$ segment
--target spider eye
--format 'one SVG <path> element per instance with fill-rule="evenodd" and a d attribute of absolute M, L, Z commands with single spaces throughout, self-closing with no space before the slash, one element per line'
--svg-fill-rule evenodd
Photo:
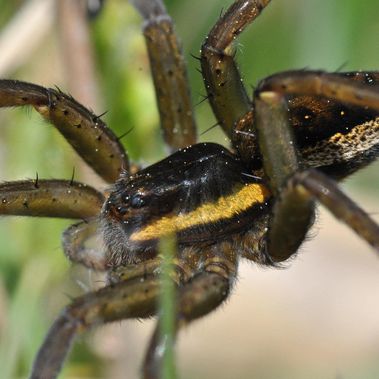
<path fill-rule="evenodd" d="M 142 194 L 134 194 L 130 199 L 130 206 L 134 208 L 140 208 L 144 206 L 146 202 Z"/>
<path fill-rule="evenodd" d="M 127 193 L 121 195 L 121 199 L 124 204 L 128 204 L 130 200 L 130 195 Z"/>

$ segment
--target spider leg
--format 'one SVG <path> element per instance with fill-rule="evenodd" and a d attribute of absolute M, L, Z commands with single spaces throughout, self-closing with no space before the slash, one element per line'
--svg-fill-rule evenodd
<path fill-rule="evenodd" d="M 228 296 L 236 274 L 236 257 L 232 246 L 221 245 L 220 252 L 214 254 L 210 254 L 204 263 L 204 271 L 197 274 L 184 285 L 179 287 L 177 295 L 177 307 L 175 337 L 181 328 L 187 325 L 191 322 L 209 313 L 220 305 Z M 163 352 L 166 348 L 168 341 L 166 337 L 161 335 L 160 321 L 158 323 L 149 345 L 143 367 L 143 379 L 159 379 L 162 367 Z"/>
<path fill-rule="evenodd" d="M 95 292 L 86 294 L 81 297 L 76 299 L 68 306 L 60 314 L 50 329 L 36 357 L 30 376 L 31 379 L 50 379 L 55 378 L 58 374 L 65 358 L 68 353 L 76 335 L 96 325 L 128 318 L 136 318 L 147 317 L 155 313 L 157 297 L 159 293 L 160 282 L 158 277 L 150 274 L 143 277 L 139 277 L 128 281 L 110 285 L 103 288 Z"/>
<path fill-rule="evenodd" d="M 349 78 L 344 77 L 344 74 L 336 74 L 319 71 L 306 71 L 288 71 L 273 75 L 263 80 L 259 85 L 257 89 L 258 92 L 266 92 L 271 91 L 285 95 L 291 94 L 296 95 L 301 95 L 322 96 L 333 100 L 337 100 L 354 105 L 379 110 L 379 97 L 378 72 L 366 73 L 356 73 L 357 78 L 353 81 Z M 361 76 L 370 75 L 372 74 L 376 80 L 372 80 L 368 82 L 362 82 Z"/>
<path fill-rule="evenodd" d="M 212 108 L 218 122 L 228 136 L 232 139 L 234 138 L 234 125 L 242 116 L 248 113 L 251 107 L 251 102 L 243 85 L 242 80 L 234 59 L 235 53 L 232 48 L 232 44 L 236 38 L 261 12 L 268 4 L 271 0 L 236 0 L 221 17 L 207 36 L 201 50 L 201 67 L 203 76 L 205 81 L 206 89 Z"/>
<path fill-rule="evenodd" d="M 55 89 L 49 89 L 33 84 L 12 80 L 0 80 L 0 107 L 31 105 L 48 121 L 54 125 L 84 160 L 107 182 L 115 182 L 119 175 L 122 169 L 128 169 L 128 159 L 124 149 L 118 139 L 101 119 L 76 101 L 71 97 Z"/>
<path fill-rule="evenodd" d="M 38 179 L 32 180 L 8 182 L 0 184 L 0 215 L 18 215 L 27 216 L 50 217 L 84 219 L 98 216 L 105 199 L 103 194 L 92 187 L 82 183 L 66 180 L 42 180 Z"/>
<path fill-rule="evenodd" d="M 144 19 L 143 30 L 147 47 L 156 94 L 161 124 L 163 131 L 165 141 L 173 151 L 190 145 L 196 143 L 196 126 L 191 102 L 190 89 L 188 85 L 187 71 L 180 44 L 174 32 L 173 24 L 161 0 L 133 0 L 132 2 Z"/>
<path fill-rule="evenodd" d="M 273 92 L 262 92 L 256 91 L 255 101 L 256 123 L 259 145 L 262 155 L 264 170 L 268 178 L 270 187 L 278 200 L 274 203 L 268 232 L 267 247 L 268 252 L 272 259 L 277 262 L 283 261 L 296 252 L 298 247 L 304 239 L 314 217 L 314 200 L 318 200 L 324 205 L 338 218 L 349 226 L 370 244 L 379 250 L 379 226 L 361 209 L 351 200 L 339 190 L 336 184 L 321 173 L 313 170 L 300 171 L 295 148 L 295 143 L 288 118 L 288 108 L 283 95 Z"/>
<path fill-rule="evenodd" d="M 298 188 L 298 191 L 303 191 L 307 192 L 315 199 L 322 204 L 338 219 L 345 223 L 355 231 L 361 238 L 365 240 L 379 252 L 379 225 L 363 210 L 353 201 L 341 191 L 335 181 L 331 180 L 323 173 L 314 169 L 308 170 L 295 174 L 289 182 L 287 188 Z"/>

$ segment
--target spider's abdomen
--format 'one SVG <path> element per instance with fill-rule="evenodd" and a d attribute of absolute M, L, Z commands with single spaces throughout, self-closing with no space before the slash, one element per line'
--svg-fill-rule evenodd
<path fill-rule="evenodd" d="M 214 244 L 233 235 L 246 231 L 260 215 L 267 213 L 267 201 L 270 195 L 268 189 L 256 178 L 249 177 L 239 159 L 220 145 L 206 143 L 194 145 L 180 151 L 132 176 L 125 175 L 119 179 L 113 192 L 104 206 L 102 215 L 104 235 L 108 250 L 110 265 L 117 265 L 146 259 L 155 255 L 157 242 L 161 236 L 176 233 L 179 247 L 197 244 Z"/>
<path fill-rule="evenodd" d="M 373 110 L 341 103 L 320 97 L 299 96 L 289 99 L 289 110 L 290 122 L 293 128 L 301 160 L 304 167 L 316 167 L 337 179 L 343 178 L 369 163 L 379 155 L 379 113 Z M 341 76 L 372 86 L 377 86 L 379 91 L 379 74 L 372 72 L 354 72 L 350 73 L 342 73 Z"/>

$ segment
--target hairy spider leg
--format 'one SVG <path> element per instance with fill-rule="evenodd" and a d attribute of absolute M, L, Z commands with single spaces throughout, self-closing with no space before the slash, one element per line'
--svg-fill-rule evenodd
<path fill-rule="evenodd" d="M 282 93 L 268 91 L 265 82 L 255 91 L 254 102 L 256 116 L 255 125 L 257 130 L 259 147 L 262 154 L 264 171 L 268 178 L 270 187 L 277 198 L 274 204 L 270 221 L 266 243 L 268 252 L 273 261 L 280 262 L 294 254 L 304 238 L 314 218 L 314 200 L 318 200 L 325 206 L 338 218 L 350 227 L 377 250 L 379 249 L 379 226 L 360 208 L 356 204 L 340 191 L 335 183 L 320 172 L 310 169 L 302 171 L 299 166 L 296 154 L 295 143 L 288 117 L 288 107 L 284 97 L 288 92 Z M 379 110 L 379 93 L 377 89 L 365 86 L 358 82 L 352 82 L 332 74 L 322 74 L 330 79 L 324 81 L 325 92 L 319 90 L 318 95 L 330 95 L 331 99 L 343 101 L 354 104 L 361 101 L 360 96 L 368 95 L 377 100 L 372 102 L 374 108 Z M 301 83 L 295 93 L 301 93 Z M 318 77 L 320 73 L 312 75 Z"/>
<path fill-rule="evenodd" d="M 13 80 L 0 80 L 0 107 L 8 107 L 15 106 L 32 105 L 45 119 L 53 124 L 83 159 L 87 162 L 89 166 L 107 182 L 112 183 L 116 181 L 122 169 L 129 169 L 129 164 L 127 155 L 119 140 L 101 119 L 71 97 L 58 90 L 45 88 L 37 85 Z"/>
<path fill-rule="evenodd" d="M 234 129 L 235 123 L 251 109 L 251 102 L 246 92 L 239 72 L 234 59 L 235 53 L 232 45 L 236 38 L 245 28 L 248 25 L 256 19 L 265 7 L 269 4 L 270 0 L 236 0 L 220 18 L 207 36 L 201 48 L 201 68 L 208 97 L 212 108 L 218 122 L 221 126 L 226 134 L 230 139 L 234 140 L 235 136 Z"/>
<path fill-rule="evenodd" d="M 190 88 L 188 82 L 187 71 L 179 40 L 175 34 L 172 20 L 168 14 L 162 1 L 158 0 L 133 0 L 132 2 L 144 19 L 143 28 L 155 89 L 161 124 L 164 139 L 166 143 L 172 151 L 188 146 L 196 142 L 196 125 L 191 100 Z"/>

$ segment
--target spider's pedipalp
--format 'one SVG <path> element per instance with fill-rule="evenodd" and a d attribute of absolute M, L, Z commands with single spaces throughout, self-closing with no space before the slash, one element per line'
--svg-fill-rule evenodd
<path fill-rule="evenodd" d="M 103 244 L 100 240 L 100 234 L 98 231 L 99 227 L 98 222 L 98 218 L 95 218 L 88 221 L 84 221 L 72 225 L 65 230 L 62 236 L 62 244 L 65 255 L 73 262 L 82 264 L 89 268 L 102 271 L 106 270 L 106 262 L 103 248 Z M 95 239 L 91 245 L 90 243 L 90 239 Z"/>
<path fill-rule="evenodd" d="M 55 89 L 49 89 L 36 85 L 19 81 L 11 80 L 0 80 L 0 107 L 31 105 L 47 120 L 55 126 L 78 153 L 105 181 L 114 182 L 118 177 L 122 169 L 128 169 L 128 158 L 122 145 L 114 134 L 101 119 L 71 97 Z"/>

